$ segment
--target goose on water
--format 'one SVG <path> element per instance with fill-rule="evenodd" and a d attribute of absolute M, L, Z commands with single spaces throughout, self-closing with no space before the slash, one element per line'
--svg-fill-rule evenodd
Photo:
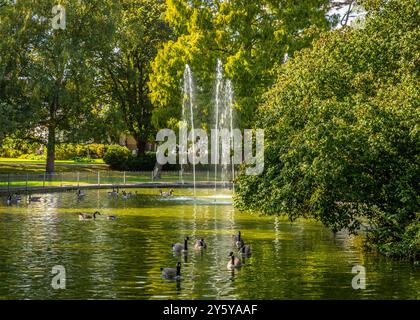
<path fill-rule="evenodd" d="M 245 257 L 248 256 L 250 256 L 252 252 L 251 250 L 251 246 L 247 245 L 243 245 L 239 250 L 239 254 L 240 254 Z"/>
<path fill-rule="evenodd" d="M 202 239 L 196 241 L 194 247 L 195 249 L 199 250 L 207 248 L 207 244 L 205 242 L 203 238 L 200 238 Z"/>
<path fill-rule="evenodd" d="M 189 237 L 187 236 L 184 240 L 184 244 L 178 243 L 172 244 L 172 249 L 174 253 L 187 253 L 188 251 L 188 243 Z"/>
<path fill-rule="evenodd" d="M 41 197 L 34 197 L 31 195 L 28 196 L 28 201 L 31 202 L 39 202 L 41 201 Z"/>
<path fill-rule="evenodd" d="M 170 189 L 169 192 L 164 192 L 160 189 L 159 191 L 161 196 L 165 197 L 169 197 L 172 196 L 174 191 L 172 190 L 174 189 Z"/>
<path fill-rule="evenodd" d="M 230 269 L 240 268 L 242 264 L 240 259 L 235 257 L 233 253 L 234 252 L 230 252 L 229 257 L 230 255 L 230 259 L 227 265 L 227 268 Z"/>
<path fill-rule="evenodd" d="M 85 197 L 86 195 L 86 193 L 84 193 L 79 189 L 76 194 L 79 199 Z"/>
<path fill-rule="evenodd" d="M 79 220 L 85 220 L 96 219 L 96 215 L 101 215 L 100 212 L 97 211 L 92 214 L 84 213 L 79 213 Z"/>
<path fill-rule="evenodd" d="M 21 197 L 17 194 L 12 194 L 14 195 L 9 194 L 7 198 L 7 205 L 17 204 L 21 201 Z"/>
<path fill-rule="evenodd" d="M 171 279 L 179 279 L 181 275 L 181 264 L 179 261 L 176 266 L 176 268 L 161 268 L 162 275 L 164 278 Z"/>
<path fill-rule="evenodd" d="M 113 190 L 108 192 L 108 196 L 112 196 L 113 197 L 118 196 L 118 192 L 114 189 Z"/>
<path fill-rule="evenodd" d="M 244 246 L 244 242 L 242 238 L 241 237 L 241 230 L 240 232 L 239 230 L 238 235 L 232 235 L 232 240 L 236 246 L 238 248 L 242 248 L 240 247 Z"/>

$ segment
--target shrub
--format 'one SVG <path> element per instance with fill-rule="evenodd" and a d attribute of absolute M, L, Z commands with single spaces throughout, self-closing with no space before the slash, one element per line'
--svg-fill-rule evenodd
<path fill-rule="evenodd" d="M 110 165 L 112 169 L 119 170 L 125 170 L 125 166 L 127 161 L 130 157 L 131 155 L 130 150 L 126 147 L 121 146 L 117 145 L 110 145 L 105 153 L 103 159 L 106 164 Z"/>
<path fill-rule="evenodd" d="M 110 146 L 104 157 L 104 161 L 111 166 L 111 169 L 125 171 L 153 171 L 156 161 L 156 152 L 147 152 L 142 156 L 132 155 L 129 150 L 125 147 L 115 146 Z M 168 171 L 172 171 L 179 170 L 179 165 L 167 164 L 163 166 L 163 170 Z"/>
<path fill-rule="evenodd" d="M 99 159 L 103 158 L 107 147 L 102 144 L 90 144 L 86 145 L 76 144 L 60 144 L 56 146 L 56 160 L 72 160 L 75 158 L 95 159 Z"/>
<path fill-rule="evenodd" d="M 124 168 L 128 171 L 150 171 L 154 169 L 155 164 L 156 160 L 156 156 L 154 152 L 146 152 L 145 155 L 141 156 L 131 156 L 126 160 Z"/>
<path fill-rule="evenodd" d="M 415 213 L 419 212 L 420 193 L 418 188 L 420 161 L 419 153 L 420 143 L 418 126 L 420 115 L 418 104 L 419 89 L 418 82 L 418 57 L 413 53 L 419 50 L 413 39 L 418 35 L 417 9 L 419 5 L 413 0 L 400 1 L 390 0 L 366 18 L 364 28 L 345 28 L 326 33 L 308 49 L 302 50 L 280 67 L 277 83 L 269 90 L 256 116 L 256 128 L 265 128 L 264 172 L 261 176 L 238 175 L 235 196 L 235 204 L 239 209 L 257 211 L 268 214 L 285 213 L 291 220 L 301 217 L 311 217 L 319 220 L 335 231 L 346 229 L 356 233 L 361 223 L 366 221 L 376 227 L 374 238 L 367 238 L 383 253 L 397 252 L 401 256 L 411 256 L 415 245 L 410 242 L 410 236 L 419 238 L 415 224 Z"/>

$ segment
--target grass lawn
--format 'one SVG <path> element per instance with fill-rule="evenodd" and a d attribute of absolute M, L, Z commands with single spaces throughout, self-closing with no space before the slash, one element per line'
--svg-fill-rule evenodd
<path fill-rule="evenodd" d="M 0 174 L 17 173 L 43 173 L 45 170 L 46 160 L 34 160 L 15 158 L 0 158 Z M 103 159 L 93 159 L 91 163 L 82 162 L 78 162 L 70 160 L 57 160 L 55 163 L 56 166 L 55 169 L 56 172 L 74 172 L 78 171 L 83 172 L 92 172 L 108 170 L 108 165 L 104 164 Z"/>

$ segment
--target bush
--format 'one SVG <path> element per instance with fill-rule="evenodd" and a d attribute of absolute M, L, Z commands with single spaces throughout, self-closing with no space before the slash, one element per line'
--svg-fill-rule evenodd
<path fill-rule="evenodd" d="M 153 170 L 155 165 L 156 159 L 156 154 L 153 152 L 146 152 L 144 156 L 135 156 L 133 155 L 128 158 L 125 163 L 125 170 L 130 171 L 149 171 Z"/>
<path fill-rule="evenodd" d="M 36 160 L 42 161 L 46 159 L 44 155 L 28 154 L 24 154 L 20 156 L 19 155 L 19 159 Z"/>
<path fill-rule="evenodd" d="M 131 156 L 130 150 L 126 147 L 121 146 L 117 145 L 110 145 L 105 153 L 103 159 L 106 164 L 110 165 L 111 168 L 115 170 L 126 170 L 125 167 L 127 161 Z"/>
<path fill-rule="evenodd" d="M 311 217 L 319 220 L 335 231 L 346 229 L 352 232 L 357 232 L 361 223 L 366 221 L 377 229 L 375 237 L 367 239 L 375 244 L 380 252 L 399 252 L 398 255 L 411 256 L 414 247 L 409 240 L 411 236 L 420 237 L 415 225 L 415 213 L 419 212 L 420 191 L 418 187 L 420 163 L 419 152 L 420 144 L 418 125 L 420 118 L 418 103 L 419 92 L 418 79 L 418 57 L 413 53 L 419 50 L 413 39 L 418 37 L 418 24 L 415 13 L 418 6 L 414 0 L 399 1 L 391 0 L 366 19 L 364 28 L 345 28 L 326 33 L 308 49 L 302 50 L 280 67 L 277 83 L 270 89 L 256 117 L 256 128 L 265 128 L 264 173 L 259 176 L 238 175 L 235 196 L 235 204 L 239 209 L 257 211 L 268 214 L 285 213 L 291 220 L 301 217 Z"/>
<path fill-rule="evenodd" d="M 142 156 L 132 155 L 129 150 L 125 147 L 115 146 L 110 146 L 107 152 L 104 157 L 105 163 L 109 164 L 113 170 L 130 171 L 151 171 L 154 169 L 156 161 L 156 152 L 147 152 Z M 163 166 L 163 170 L 168 171 L 174 171 L 179 170 L 179 165 L 167 164 Z"/>
<path fill-rule="evenodd" d="M 86 145 L 76 144 L 60 144 L 56 146 L 56 160 L 73 160 L 74 158 L 95 159 L 99 159 L 103 158 L 106 151 L 106 146 L 102 144 L 90 144 Z"/>
<path fill-rule="evenodd" d="M 414 261 L 420 261 L 420 220 L 415 220 L 403 228 L 401 232 L 396 233 L 394 228 L 386 227 L 379 227 L 370 231 L 367 236 L 367 240 L 365 244 L 368 249 L 376 251 L 386 256 L 403 259 L 407 258 Z"/>

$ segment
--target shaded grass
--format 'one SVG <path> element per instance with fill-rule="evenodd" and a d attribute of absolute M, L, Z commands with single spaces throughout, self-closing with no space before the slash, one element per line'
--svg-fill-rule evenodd
<path fill-rule="evenodd" d="M 0 174 L 27 173 L 41 173 L 45 172 L 46 161 L 37 160 L 17 159 L 7 158 L 0 158 Z M 108 165 L 104 164 L 102 159 L 95 159 L 95 162 L 91 163 L 82 163 L 69 160 L 56 160 L 55 171 L 58 172 L 73 172 L 77 171 L 82 172 L 89 172 L 104 171 L 109 170 Z"/>

